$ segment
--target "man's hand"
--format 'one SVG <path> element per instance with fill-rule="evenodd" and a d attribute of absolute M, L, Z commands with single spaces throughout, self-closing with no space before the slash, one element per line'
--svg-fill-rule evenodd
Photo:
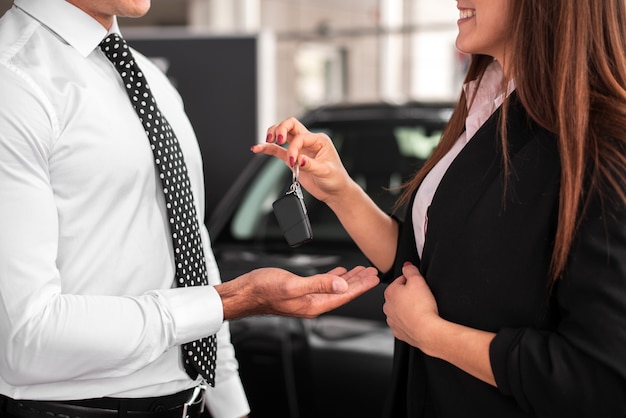
<path fill-rule="evenodd" d="M 261 268 L 250 272 L 230 281 L 215 286 L 222 299 L 224 310 L 224 319 L 228 320 L 247 316 L 268 314 L 312 318 L 336 308 L 350 301 L 376 286 L 379 282 L 376 269 L 371 267 L 367 268 L 359 266 L 349 271 L 339 266 L 325 274 L 320 274 L 308 277 L 302 277 L 278 268 Z"/>

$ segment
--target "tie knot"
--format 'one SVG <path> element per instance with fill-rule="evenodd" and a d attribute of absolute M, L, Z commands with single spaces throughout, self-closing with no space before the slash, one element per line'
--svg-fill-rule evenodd
<path fill-rule="evenodd" d="M 112 62 L 117 66 L 124 66 L 130 63 L 132 64 L 132 54 L 125 40 L 119 35 L 115 33 L 110 34 L 99 44 L 100 48 L 111 62 Z"/>

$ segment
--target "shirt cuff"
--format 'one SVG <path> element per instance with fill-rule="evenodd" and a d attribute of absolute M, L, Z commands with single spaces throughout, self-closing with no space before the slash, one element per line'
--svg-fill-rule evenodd
<path fill-rule="evenodd" d="M 162 301 L 173 321 L 174 328 L 172 345 L 178 345 L 199 339 L 217 333 L 223 324 L 223 306 L 219 294 L 213 286 L 196 286 L 154 291 Z"/>
<path fill-rule="evenodd" d="M 247 416 L 250 412 L 250 408 L 239 376 L 236 374 L 226 381 L 221 381 L 214 387 L 208 387 L 205 397 L 207 406 L 213 418 L 237 418 Z"/>

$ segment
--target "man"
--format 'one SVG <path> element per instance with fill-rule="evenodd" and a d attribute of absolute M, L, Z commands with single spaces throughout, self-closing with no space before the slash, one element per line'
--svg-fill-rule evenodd
<path fill-rule="evenodd" d="M 268 314 L 313 317 L 352 300 L 378 283 L 375 269 L 359 267 L 351 271 L 338 268 L 328 274 L 302 278 L 280 269 L 258 269 L 226 283 L 221 283 L 206 229 L 197 215 L 204 213 L 202 164 L 196 139 L 179 97 L 166 78 L 143 55 L 125 48 L 115 16 L 140 17 L 149 10 L 150 0 L 15 0 L 14 5 L 0 20 L 0 302 L 0 413 L 5 417 L 67 416 L 72 417 L 142 417 L 199 416 L 202 396 L 214 418 L 245 416 L 249 411 L 225 321 L 247 315 Z M 167 161 L 176 166 L 172 176 Z M 156 124 L 160 133 L 151 133 Z M 185 210 L 177 211 L 184 200 Z"/>

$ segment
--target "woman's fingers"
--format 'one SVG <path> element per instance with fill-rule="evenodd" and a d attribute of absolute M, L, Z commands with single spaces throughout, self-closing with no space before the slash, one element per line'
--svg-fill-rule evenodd
<path fill-rule="evenodd" d="M 268 128 L 267 133 L 266 142 L 282 145 L 289 141 L 291 137 L 303 132 L 309 132 L 300 121 L 294 117 L 291 117 L 279 123 Z"/>

